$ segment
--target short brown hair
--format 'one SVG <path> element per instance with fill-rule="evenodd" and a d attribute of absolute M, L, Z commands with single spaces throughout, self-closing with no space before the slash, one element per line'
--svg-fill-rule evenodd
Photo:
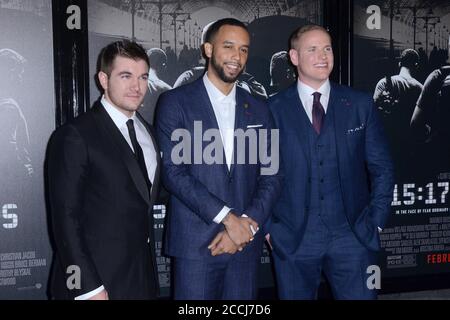
<path fill-rule="evenodd" d="M 300 27 L 295 30 L 291 35 L 289 39 L 290 49 L 294 49 L 295 45 L 302 35 L 309 31 L 318 30 L 325 32 L 330 38 L 331 40 L 331 36 L 330 33 L 322 26 L 313 24 L 309 24 Z"/>
<path fill-rule="evenodd" d="M 149 59 L 144 48 L 140 45 L 134 42 L 125 39 L 123 40 L 117 41 L 110 44 L 103 48 L 100 54 L 100 71 L 105 72 L 110 77 L 111 73 L 114 60 L 117 56 L 119 56 L 132 59 L 136 61 L 139 60 L 144 60 L 147 64 L 147 66 L 151 66 L 150 65 Z"/>

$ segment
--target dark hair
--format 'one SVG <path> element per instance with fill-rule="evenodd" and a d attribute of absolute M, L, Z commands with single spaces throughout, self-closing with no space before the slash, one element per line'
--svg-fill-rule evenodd
<path fill-rule="evenodd" d="M 246 25 L 242 22 L 236 19 L 232 18 L 226 18 L 218 20 L 211 25 L 209 26 L 208 30 L 207 30 L 204 38 L 204 42 L 208 42 L 211 43 L 214 38 L 217 34 L 220 28 L 225 25 L 237 26 L 243 28 L 248 34 L 248 29 Z"/>
<path fill-rule="evenodd" d="M 149 67 L 150 65 L 149 59 L 144 48 L 140 45 L 135 42 L 130 41 L 125 39 L 123 40 L 117 41 L 110 44 L 103 48 L 100 54 L 100 71 L 105 72 L 109 77 L 111 73 L 114 60 L 117 56 L 125 57 L 126 58 L 130 58 L 136 61 L 139 60 L 144 60 Z"/>
<path fill-rule="evenodd" d="M 400 60 L 401 66 L 407 67 L 408 68 L 412 68 L 417 66 L 419 62 L 419 54 L 413 49 L 408 48 L 410 49 L 406 49 L 401 53 Z"/>
<path fill-rule="evenodd" d="M 289 39 L 290 49 L 294 49 L 296 43 L 301 36 L 307 32 L 315 30 L 319 30 L 325 32 L 330 38 L 331 40 L 331 36 L 329 32 L 323 27 L 319 25 L 311 24 L 310 24 L 299 27 L 291 34 Z"/>
<path fill-rule="evenodd" d="M 152 68 L 159 70 L 164 68 L 166 66 L 167 62 L 167 56 L 166 54 L 162 49 L 158 48 L 152 48 L 146 51 L 146 53 L 148 57 L 152 62 Z"/>

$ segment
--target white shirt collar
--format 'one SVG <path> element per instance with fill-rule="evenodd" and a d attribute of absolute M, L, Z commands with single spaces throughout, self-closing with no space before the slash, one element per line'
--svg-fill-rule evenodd
<path fill-rule="evenodd" d="M 134 111 L 131 118 L 129 118 L 110 103 L 109 103 L 103 95 L 101 99 L 101 102 L 107 112 L 112 119 L 115 124 L 119 129 L 123 127 L 129 119 L 133 119 L 135 122 L 136 118 L 136 114 Z"/>
<path fill-rule="evenodd" d="M 229 94 L 225 95 L 209 80 L 208 75 L 207 77 L 208 72 L 206 72 L 203 77 L 203 82 L 204 84 L 211 102 L 217 101 L 221 103 L 229 103 L 233 105 L 237 104 L 236 103 L 236 83 L 234 83 L 233 87 Z"/>
<path fill-rule="evenodd" d="M 297 85 L 297 89 L 299 93 L 300 97 L 302 101 L 305 101 L 309 99 L 312 99 L 312 94 L 315 92 L 320 92 L 321 94 L 321 98 L 323 97 L 322 96 L 328 100 L 330 95 L 331 88 L 330 81 L 327 79 L 318 90 L 316 90 L 304 83 L 299 80 L 298 79 Z"/>

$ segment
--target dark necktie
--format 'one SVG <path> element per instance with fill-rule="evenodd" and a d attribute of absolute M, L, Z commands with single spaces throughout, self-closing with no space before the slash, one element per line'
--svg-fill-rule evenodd
<path fill-rule="evenodd" d="M 312 119 L 312 123 L 315 130 L 317 134 L 320 134 L 321 129 L 323 122 L 324 112 L 325 114 L 324 109 L 321 103 L 320 104 L 320 99 L 321 93 L 317 92 L 314 92 L 313 95 Z"/>
<path fill-rule="evenodd" d="M 133 146 L 135 156 L 138 162 L 140 168 L 143 174 L 149 190 L 149 195 L 150 193 L 151 187 L 152 185 L 149 179 L 144 157 L 142 149 L 139 144 L 136 137 L 136 134 L 134 125 L 134 121 L 132 119 L 128 120 L 126 124 L 127 124 L 129 134 L 131 142 Z"/>

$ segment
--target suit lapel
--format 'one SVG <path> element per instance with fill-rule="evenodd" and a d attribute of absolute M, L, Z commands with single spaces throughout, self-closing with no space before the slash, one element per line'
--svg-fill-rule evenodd
<path fill-rule="evenodd" d="M 192 101 L 196 101 L 200 100 L 199 104 L 202 114 L 201 118 L 202 122 L 203 132 L 209 128 L 217 129 L 219 131 L 218 123 L 215 115 L 214 110 L 203 82 L 203 77 L 202 77 L 196 81 L 197 89 L 192 90 Z M 222 149 L 223 168 L 227 175 L 230 174 L 226 161 L 224 146 L 222 139 L 220 135 L 220 141 Z M 236 118 L 235 121 L 236 124 Z"/>
<path fill-rule="evenodd" d="M 116 150 L 118 154 L 124 162 L 129 172 L 131 177 L 143 199 L 150 205 L 150 201 L 148 188 L 141 170 L 131 149 L 118 128 L 116 126 L 100 102 L 96 102 L 93 108 L 94 114 L 101 130 L 103 130 L 104 136 Z"/>
<path fill-rule="evenodd" d="M 297 90 L 297 82 L 295 82 L 288 90 L 286 93 L 287 98 L 286 105 L 286 111 L 287 109 L 286 118 L 287 120 L 295 130 L 298 136 L 301 148 L 305 156 L 308 161 L 308 165 L 310 165 L 311 155 L 310 156 L 309 136 L 309 132 L 311 124 L 307 115 L 305 111 Z"/>
<path fill-rule="evenodd" d="M 191 93 L 192 101 L 200 100 L 200 105 L 203 114 L 204 112 L 204 117 L 200 117 L 204 123 L 207 118 L 207 122 L 203 124 L 210 128 L 219 129 L 218 123 L 212 105 L 205 87 L 203 83 L 203 77 L 199 78 L 196 84 L 198 88 L 197 91 L 195 88 Z"/>
<path fill-rule="evenodd" d="M 139 112 L 136 112 L 136 114 L 139 119 L 146 129 L 150 136 L 155 150 L 157 164 L 154 177 L 154 180 L 152 184 L 152 187 L 150 199 L 151 203 L 155 203 L 157 196 L 159 192 L 159 182 L 160 176 L 161 160 L 160 151 L 155 138 L 155 134 L 151 127 L 144 119 L 140 114 Z"/>
<path fill-rule="evenodd" d="M 348 122 L 351 118 L 351 114 L 352 108 L 350 103 L 346 97 L 342 95 L 340 91 L 338 86 L 332 83 L 329 102 L 329 106 L 332 106 L 331 110 L 332 110 L 334 116 L 335 128 L 335 135 L 337 152 L 340 174 L 342 174 L 342 170 L 346 168 L 349 151 L 346 133 L 347 135 Z"/>

